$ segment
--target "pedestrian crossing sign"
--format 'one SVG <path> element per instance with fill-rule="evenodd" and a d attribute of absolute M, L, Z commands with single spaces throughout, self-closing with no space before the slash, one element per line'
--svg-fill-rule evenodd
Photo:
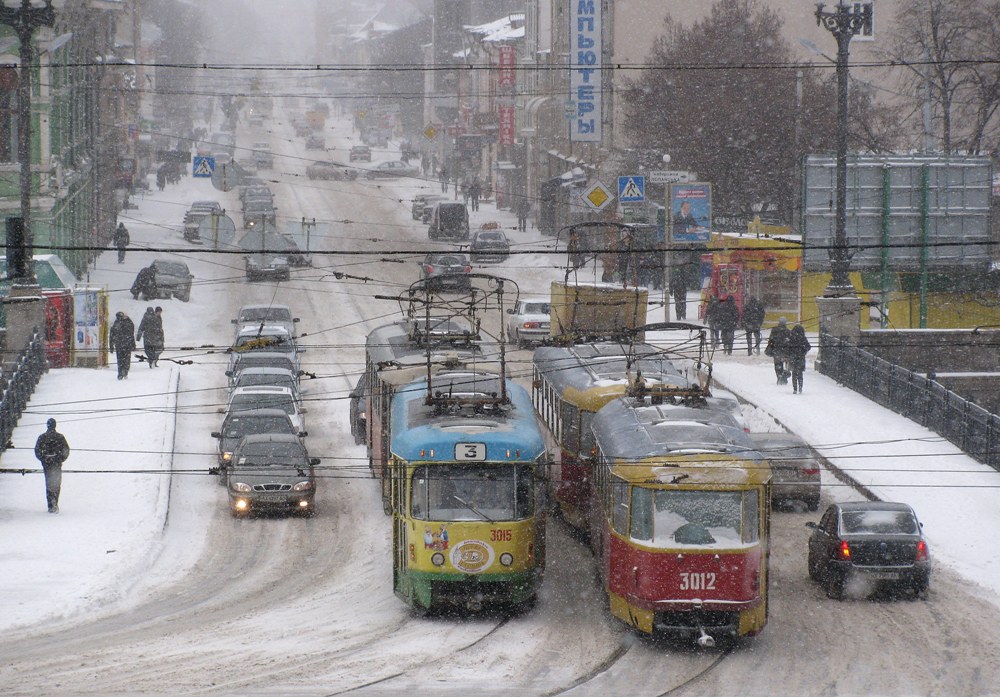
<path fill-rule="evenodd" d="M 624 203 L 645 201 L 645 176 L 631 175 L 618 177 L 618 198 L 620 202 Z"/>
<path fill-rule="evenodd" d="M 193 169 L 192 176 L 196 178 L 212 178 L 215 168 L 215 158 L 211 157 L 195 156 L 193 159 Z"/>

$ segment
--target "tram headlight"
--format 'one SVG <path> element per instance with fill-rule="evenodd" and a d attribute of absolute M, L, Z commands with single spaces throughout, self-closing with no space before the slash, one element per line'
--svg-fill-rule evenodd
<path fill-rule="evenodd" d="M 512 565 L 514 560 L 513 555 L 507 552 L 503 552 L 499 557 L 499 562 L 504 566 L 508 567 Z"/>
<path fill-rule="evenodd" d="M 234 482 L 230 484 L 230 488 L 234 491 L 244 493 L 252 491 L 251 485 L 241 482 Z"/>
<path fill-rule="evenodd" d="M 445 557 L 441 552 L 436 552 L 432 555 L 431 560 L 432 564 L 439 567 L 444 565 L 445 561 Z"/>

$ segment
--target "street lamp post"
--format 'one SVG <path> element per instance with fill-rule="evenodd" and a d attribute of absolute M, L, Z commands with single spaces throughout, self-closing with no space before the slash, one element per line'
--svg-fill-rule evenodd
<path fill-rule="evenodd" d="M 815 14 L 818 26 L 822 26 L 832 33 L 837 42 L 838 50 L 836 63 L 838 108 L 837 119 L 836 185 L 835 240 L 830 253 L 832 278 L 825 294 L 835 297 L 854 295 L 854 289 L 848 276 L 850 261 L 847 248 L 846 225 L 847 145 L 849 46 L 851 39 L 862 30 L 869 18 L 870 8 L 845 4 L 844 0 L 840 0 L 832 11 L 824 11 L 824 2 L 818 2 Z"/>
<path fill-rule="evenodd" d="M 44 6 L 32 6 L 31 0 L 21 0 L 19 7 L 3 4 L 0 8 L 0 23 L 12 27 L 16 32 L 19 42 L 19 68 L 17 92 L 18 108 L 18 158 L 20 166 L 20 204 L 25 252 L 24 281 L 31 285 L 35 283 L 34 265 L 32 257 L 34 240 L 30 221 L 31 195 L 31 67 L 34 60 L 32 37 L 38 27 L 55 25 L 55 13 L 51 0 L 44 0 Z"/>

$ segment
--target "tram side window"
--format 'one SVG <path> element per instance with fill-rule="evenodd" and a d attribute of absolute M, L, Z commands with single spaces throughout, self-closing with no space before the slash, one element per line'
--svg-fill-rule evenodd
<path fill-rule="evenodd" d="M 652 513 L 653 499 L 653 490 L 637 487 L 633 487 L 631 497 L 631 515 L 629 535 L 631 539 L 639 541 L 653 541 L 653 517 Z"/>
<path fill-rule="evenodd" d="M 560 412 L 562 428 L 562 443 L 563 447 L 576 453 L 580 453 L 580 434 L 578 416 L 579 413 L 573 404 L 563 401 L 560 405 Z"/>
<path fill-rule="evenodd" d="M 594 414 L 593 412 L 579 410 L 580 424 L 580 452 L 583 457 L 589 457 L 593 451 L 595 444 L 595 438 L 592 429 L 592 425 Z"/>
<path fill-rule="evenodd" d="M 616 533 L 626 536 L 628 528 L 629 509 L 628 502 L 629 487 L 626 483 L 614 478 L 611 483 L 613 512 L 612 519 L 612 526 Z"/>
<path fill-rule="evenodd" d="M 755 490 L 744 492 L 744 517 L 742 530 L 744 543 L 753 543 L 757 541 L 759 537 L 759 503 L 760 492 Z"/>

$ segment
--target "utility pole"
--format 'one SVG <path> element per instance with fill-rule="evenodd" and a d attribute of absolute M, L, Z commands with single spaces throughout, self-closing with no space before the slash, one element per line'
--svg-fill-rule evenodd
<path fill-rule="evenodd" d="M 848 86 L 849 66 L 849 45 L 852 38 L 861 31 L 870 18 L 870 7 L 849 5 L 842 0 L 831 11 L 825 11 L 823 2 L 817 2 L 815 16 L 818 24 L 832 33 L 837 42 L 838 50 L 836 63 L 837 85 L 837 132 L 835 237 L 830 256 L 832 276 L 826 291 L 827 296 L 836 297 L 854 295 L 854 289 L 849 278 L 850 259 L 847 247 L 846 224 Z"/>
<path fill-rule="evenodd" d="M 824 360 L 822 335 L 826 334 L 854 341 L 860 334 L 860 301 L 849 278 L 850 262 L 846 230 L 847 208 L 847 146 L 849 54 L 850 41 L 871 21 L 871 5 L 848 5 L 844 0 L 840 0 L 831 11 L 825 11 L 823 2 L 817 2 L 815 14 L 817 23 L 832 33 L 837 42 L 838 50 L 836 63 L 837 85 L 837 132 L 835 238 L 830 252 L 831 266 L 831 279 L 821 298 L 817 298 L 821 334 L 819 362 Z"/>

